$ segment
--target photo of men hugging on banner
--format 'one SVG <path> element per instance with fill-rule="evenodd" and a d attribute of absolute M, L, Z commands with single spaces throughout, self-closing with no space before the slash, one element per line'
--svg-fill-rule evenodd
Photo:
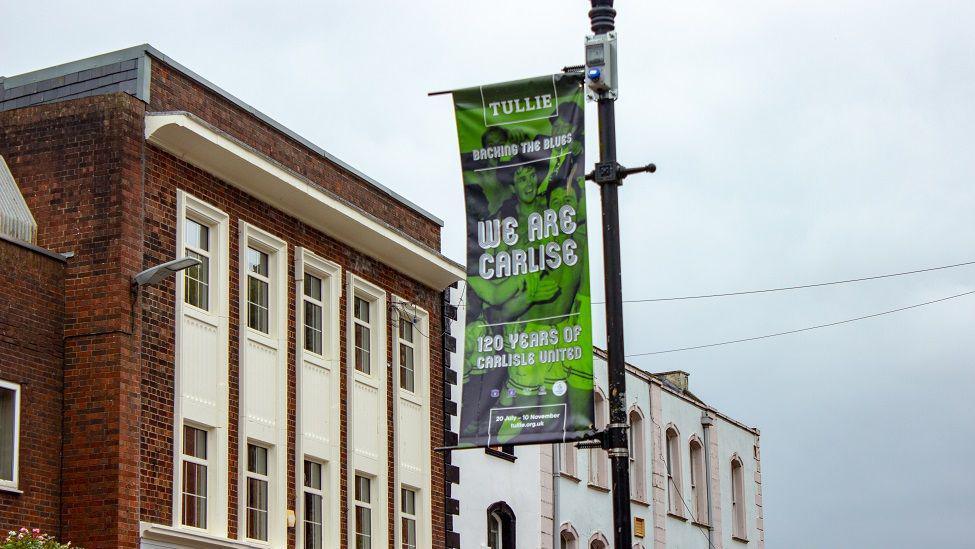
<path fill-rule="evenodd" d="M 558 75 L 454 91 L 467 211 L 468 247 L 468 272 L 465 298 L 466 318 L 461 409 L 460 446 L 480 446 L 577 441 L 593 428 L 593 388 L 590 298 L 584 175 L 584 107 L 580 76 Z"/>

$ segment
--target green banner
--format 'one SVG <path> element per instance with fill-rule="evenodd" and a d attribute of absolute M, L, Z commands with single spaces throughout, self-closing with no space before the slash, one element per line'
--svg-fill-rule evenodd
<path fill-rule="evenodd" d="M 465 339 L 459 445 L 469 447 L 578 441 L 593 427 L 593 365 L 584 174 L 584 94 L 580 75 L 555 75 L 453 91 L 465 192 L 468 234 Z"/>

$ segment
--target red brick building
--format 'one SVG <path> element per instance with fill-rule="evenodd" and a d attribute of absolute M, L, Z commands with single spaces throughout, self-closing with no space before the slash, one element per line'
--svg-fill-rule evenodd
<path fill-rule="evenodd" d="M 141 46 L 0 80 L 0 151 L 36 223 L 36 242 L 10 234 L 0 241 L 0 392 L 15 412 L 0 436 L 11 440 L 16 473 L 6 481 L 0 456 L 0 529 L 35 525 L 83 547 L 458 547 L 451 520 L 458 507 L 449 490 L 459 475 L 448 454 L 432 450 L 456 440 L 444 427 L 456 410 L 449 393 L 455 378 L 445 367 L 456 344 L 450 332 L 449 288 L 465 271 L 440 253 L 441 221 L 150 47 Z M 134 285 L 134 274 L 183 256 L 200 263 L 152 285 Z"/>

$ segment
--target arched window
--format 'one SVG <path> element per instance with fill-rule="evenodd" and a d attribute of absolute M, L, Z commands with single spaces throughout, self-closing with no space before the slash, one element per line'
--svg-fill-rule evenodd
<path fill-rule="evenodd" d="M 668 511 L 679 516 L 684 516 L 684 506 L 682 498 L 682 476 L 680 450 L 680 436 L 675 426 L 671 425 L 667 427 L 666 436 L 666 456 L 668 487 Z"/>
<path fill-rule="evenodd" d="M 608 488 L 608 458 L 605 451 L 599 448 L 594 448 L 589 450 L 589 484 L 603 488 Z M 596 430 L 603 430 L 608 423 L 609 417 L 608 402 L 600 389 L 596 388 L 594 399 L 594 416 Z"/>
<path fill-rule="evenodd" d="M 609 544 L 605 536 L 599 532 L 595 532 L 591 537 L 589 543 L 589 549 L 609 549 Z"/>
<path fill-rule="evenodd" d="M 732 531 L 733 537 L 741 539 L 746 539 L 746 525 L 744 491 L 744 479 L 742 463 L 741 459 L 737 455 L 733 455 L 731 463 L 732 503 L 732 512 L 733 520 Z"/>
<path fill-rule="evenodd" d="M 570 523 L 564 523 L 560 530 L 560 549 L 578 549 L 578 534 Z"/>
<path fill-rule="evenodd" d="M 577 464 L 577 458 L 578 450 L 575 445 L 575 442 L 570 442 L 559 445 L 560 453 L 560 473 L 576 478 L 578 477 Z"/>
<path fill-rule="evenodd" d="M 642 501 L 646 501 L 646 469 L 645 430 L 642 411 L 638 408 L 633 408 L 629 413 L 629 421 L 630 425 L 629 432 L 630 486 L 631 497 Z"/>
<path fill-rule="evenodd" d="M 694 508 L 693 516 L 696 521 L 701 524 L 707 524 L 708 519 L 707 502 L 707 482 L 703 444 L 696 436 L 692 436 L 689 445 L 690 467 L 690 496 L 692 504 Z"/>
<path fill-rule="evenodd" d="M 487 544 L 490 549 L 515 549 L 515 516 L 513 510 L 503 501 L 497 502 L 488 507 L 487 512 Z"/>

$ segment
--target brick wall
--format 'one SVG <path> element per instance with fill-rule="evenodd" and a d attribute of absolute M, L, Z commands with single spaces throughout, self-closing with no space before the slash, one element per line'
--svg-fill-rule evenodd
<path fill-rule="evenodd" d="M 440 227 L 427 218 L 296 141 L 284 135 L 222 97 L 211 92 L 159 60 L 153 59 L 149 111 L 188 111 L 237 139 L 305 177 L 326 192 L 372 215 L 381 222 L 399 230 L 429 247 L 440 251 Z"/>
<path fill-rule="evenodd" d="M 0 538 L 6 531 L 24 526 L 39 528 L 57 536 L 60 532 L 60 471 L 62 386 L 61 365 L 62 361 L 63 285 L 63 262 L 4 240 L 0 240 L 0 379 L 21 384 L 21 419 L 19 463 L 19 488 L 22 494 L 0 491 Z"/>
<path fill-rule="evenodd" d="M 38 245 L 57 251 L 71 251 L 76 254 L 65 266 L 62 506 L 62 536 L 83 547 L 134 547 L 138 537 L 138 494 L 136 478 L 139 456 L 139 403 L 138 320 L 132 317 L 131 277 L 141 266 L 141 171 L 142 133 L 145 105 L 129 95 L 113 94 L 0 112 L 0 148 L 38 223 Z"/>

